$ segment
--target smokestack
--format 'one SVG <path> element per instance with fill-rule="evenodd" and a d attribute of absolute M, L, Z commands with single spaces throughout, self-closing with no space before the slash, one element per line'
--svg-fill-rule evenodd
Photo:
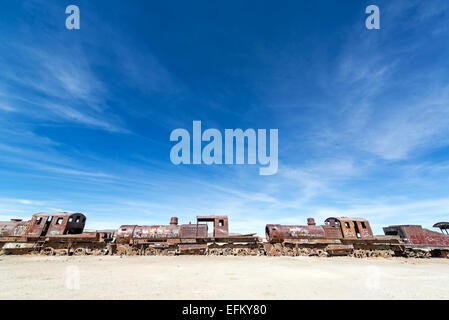
<path fill-rule="evenodd" d="M 307 224 L 310 226 L 315 226 L 316 224 L 314 218 L 308 218 L 307 220 Z"/>
<path fill-rule="evenodd" d="M 178 225 L 178 218 L 176 217 L 172 217 L 170 221 L 170 225 Z"/>

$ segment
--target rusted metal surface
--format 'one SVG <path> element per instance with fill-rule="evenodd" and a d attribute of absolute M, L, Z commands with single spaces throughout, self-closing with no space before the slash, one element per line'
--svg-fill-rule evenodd
<path fill-rule="evenodd" d="M 139 239 L 139 238 L 150 239 L 160 239 L 175 238 L 179 237 L 179 226 L 170 224 L 165 226 L 164 225 L 156 226 L 137 226 L 134 230 L 133 237 Z"/>
<path fill-rule="evenodd" d="M 186 224 L 180 226 L 180 235 L 179 233 L 180 238 L 190 239 L 203 238 L 207 238 L 208 234 L 208 229 L 207 225 L 203 224 L 198 225 L 196 224 Z"/>
<path fill-rule="evenodd" d="M 193 253 L 202 254 L 206 252 L 208 247 L 218 242 L 228 243 L 234 245 L 240 243 L 245 243 L 246 249 L 239 248 L 239 253 L 243 255 L 248 252 L 252 252 L 249 248 L 261 240 L 253 234 L 229 234 L 229 224 L 227 216 L 198 216 L 196 223 L 183 224 L 179 225 L 177 217 L 171 217 L 169 225 L 142 226 L 132 225 L 124 225 L 120 227 L 117 233 L 117 251 L 120 254 L 143 254 L 148 255 L 171 254 L 174 249 L 177 254 Z M 166 244 L 168 247 L 167 251 L 159 251 L 160 244 Z M 208 223 L 212 226 L 209 231 Z M 226 249 L 224 252 L 229 253 Z"/>
<path fill-rule="evenodd" d="M 281 241 L 285 239 L 295 239 L 308 238 L 306 239 L 315 238 L 325 238 L 325 229 L 321 226 L 295 226 L 273 225 L 266 225 L 266 239 L 269 241 Z"/>
<path fill-rule="evenodd" d="M 54 236 L 58 235 L 75 234 L 79 234 L 83 232 L 86 220 L 86 218 L 83 214 L 79 213 L 74 213 L 60 212 L 58 213 L 40 213 L 33 215 L 28 228 L 26 232 L 27 236 L 32 237 Z"/>
<path fill-rule="evenodd" d="M 416 245 L 431 246 L 449 246 L 449 237 L 448 235 L 422 228 L 422 226 L 418 225 L 397 225 L 393 226 L 389 226 L 384 228 L 384 233 L 387 235 L 399 235 L 404 242 L 408 244 Z"/>
<path fill-rule="evenodd" d="M 104 252 L 108 242 L 112 242 L 112 236 L 116 231 L 90 232 L 83 232 L 86 218 L 82 213 L 76 213 L 59 212 L 55 213 L 39 213 L 34 215 L 30 221 L 21 221 L 17 219 L 7 222 L 0 222 L 0 228 L 2 232 L 0 235 L 0 245 L 4 253 L 9 253 L 16 254 L 34 252 L 48 255 L 53 254 L 65 255 L 82 251 L 88 253 L 94 254 Z"/>
<path fill-rule="evenodd" d="M 357 239 L 370 239 L 374 237 L 368 221 L 360 218 L 348 218 L 344 217 L 340 218 L 331 217 L 325 220 L 325 225 L 321 226 L 317 226 L 313 218 L 307 218 L 308 225 L 290 225 L 286 226 L 282 225 L 266 225 L 266 237 L 268 241 L 281 241 L 285 239 L 297 239 L 306 238 L 310 239 L 319 238 L 334 238 Z"/>
<path fill-rule="evenodd" d="M 373 234 L 369 223 L 366 219 L 360 218 L 354 218 L 342 217 L 338 218 L 334 217 L 330 217 L 325 220 L 325 223 L 332 227 L 334 225 L 341 228 L 341 231 L 344 238 L 354 238 L 352 239 L 360 238 L 364 239 L 365 238 L 372 238 Z"/>
<path fill-rule="evenodd" d="M 29 223 L 29 221 L 23 221 L 20 219 L 12 219 L 9 221 L 0 222 L 0 237 L 20 237 L 25 236 Z"/>
<path fill-rule="evenodd" d="M 307 218 L 307 225 L 290 226 L 276 225 L 266 225 L 266 239 L 270 244 L 266 246 L 267 255 L 316 255 L 320 256 L 333 255 L 350 255 L 358 257 L 390 256 L 394 249 L 399 250 L 400 238 L 396 236 L 373 236 L 369 222 L 365 219 L 360 218 L 336 217 L 330 217 L 325 220 L 325 225 L 317 226 L 313 218 Z"/>

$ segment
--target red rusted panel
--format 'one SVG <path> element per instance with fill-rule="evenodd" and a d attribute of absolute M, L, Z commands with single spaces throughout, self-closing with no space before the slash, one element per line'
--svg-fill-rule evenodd
<path fill-rule="evenodd" d="M 181 225 L 180 232 L 180 238 L 186 239 L 191 238 L 207 238 L 208 234 L 208 230 L 207 225 L 203 224 L 184 224 L 186 225 Z"/>
<path fill-rule="evenodd" d="M 322 226 L 325 232 L 325 237 L 328 238 L 334 239 L 338 239 L 342 238 L 342 234 L 341 229 L 335 226 L 329 226 L 326 225 Z"/>
<path fill-rule="evenodd" d="M 394 226 L 384 227 L 384 233 L 387 235 L 399 235 L 403 241 L 409 244 L 419 245 L 438 246 L 449 246 L 449 236 L 441 233 L 432 231 L 427 229 L 423 229 L 420 225 L 398 225 Z"/>

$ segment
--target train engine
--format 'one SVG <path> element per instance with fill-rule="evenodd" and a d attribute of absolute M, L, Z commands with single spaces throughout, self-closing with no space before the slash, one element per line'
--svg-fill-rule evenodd
<path fill-rule="evenodd" d="M 317 226 L 313 218 L 308 218 L 308 223 L 306 226 L 302 225 L 276 225 L 270 224 L 266 226 L 266 238 L 268 243 L 264 246 L 268 256 L 276 256 L 285 255 L 290 256 L 306 255 L 309 256 L 348 255 L 356 257 L 389 257 L 396 251 L 401 251 L 401 245 L 400 236 L 377 236 L 373 235 L 369 222 L 365 219 L 359 218 L 337 217 L 331 217 L 326 219 L 324 225 Z"/>
<path fill-rule="evenodd" d="M 137 226 L 139 225 L 122 225 L 117 232 L 116 247 L 115 253 L 122 255 L 124 254 L 131 255 L 164 255 L 187 254 L 226 255 L 257 255 L 262 253 L 263 249 L 260 244 L 260 239 L 253 234 L 233 234 L 228 231 L 228 216 L 197 216 L 197 221 L 195 225 L 191 223 L 179 225 L 177 217 L 172 217 L 169 225 Z M 208 222 L 211 226 L 209 231 Z"/>
<path fill-rule="evenodd" d="M 86 220 L 86 217 L 82 213 L 77 213 L 57 212 L 59 213 L 40 213 L 33 215 L 31 220 L 27 221 L 23 221 L 20 219 L 13 219 L 9 221 L 0 222 L 0 248 L 2 253 L 7 254 L 11 254 L 38 253 L 48 255 L 64 255 L 105 254 L 107 251 L 107 243 L 113 239 L 109 239 L 110 234 L 95 232 L 83 232 Z"/>
<path fill-rule="evenodd" d="M 448 232 L 449 226 L 449 222 L 440 222 L 433 225 L 434 228 L 440 228 L 441 233 L 422 228 L 422 225 L 396 225 L 385 227 L 383 228 L 385 235 L 399 236 L 405 244 L 405 248 L 402 252 L 398 252 L 399 255 L 410 257 L 424 258 L 433 257 L 442 257 L 449 258 L 449 236 Z"/>

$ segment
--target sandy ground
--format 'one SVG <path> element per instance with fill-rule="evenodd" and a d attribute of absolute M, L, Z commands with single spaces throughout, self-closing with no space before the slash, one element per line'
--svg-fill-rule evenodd
<path fill-rule="evenodd" d="M 78 257 L 4 256 L 0 256 L 0 299 L 431 299 L 449 299 L 449 259 L 431 259 L 425 260 L 396 258 L 388 259 L 358 259 L 343 257 L 324 258 L 306 257 L 216 257 L 194 256 L 156 257 L 147 256 L 123 257 L 114 256 L 96 257 L 92 256 Z"/>

